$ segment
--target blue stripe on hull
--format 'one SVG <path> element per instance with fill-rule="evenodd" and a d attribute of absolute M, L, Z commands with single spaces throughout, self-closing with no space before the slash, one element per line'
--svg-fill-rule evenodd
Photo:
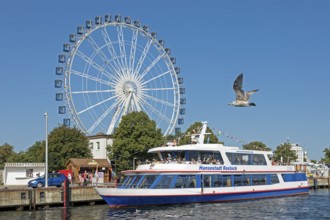
<path fill-rule="evenodd" d="M 189 203 L 194 203 L 217 202 L 221 202 L 241 200 L 258 199 L 263 198 L 278 197 L 305 194 L 309 193 L 309 188 L 308 187 L 302 188 L 271 191 L 262 191 L 243 193 L 236 193 L 214 194 L 186 195 L 174 196 L 112 196 L 101 196 L 107 203 L 110 207 L 133 206 L 156 205 L 178 204 Z"/>

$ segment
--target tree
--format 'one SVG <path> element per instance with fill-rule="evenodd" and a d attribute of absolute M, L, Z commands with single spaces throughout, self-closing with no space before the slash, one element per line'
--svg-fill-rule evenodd
<path fill-rule="evenodd" d="M 4 164 L 7 162 L 12 162 L 8 159 L 14 154 L 16 153 L 13 150 L 13 146 L 12 146 L 7 143 L 3 144 L 5 145 L 0 146 L 0 169 L 3 169 L 4 168 Z"/>
<path fill-rule="evenodd" d="M 330 147 L 326 148 L 325 148 L 323 152 L 324 152 L 324 158 L 322 158 L 322 162 L 323 161 L 325 162 L 323 163 L 330 164 Z"/>
<path fill-rule="evenodd" d="M 243 145 L 243 149 L 248 150 L 252 150 L 267 151 L 271 151 L 271 149 L 267 147 L 264 143 L 258 141 L 254 141 L 252 142 L 251 142 L 247 144 Z"/>
<path fill-rule="evenodd" d="M 291 149 L 291 144 L 289 143 L 285 143 L 280 145 L 279 145 L 274 152 L 274 160 L 278 162 L 282 162 L 285 164 L 290 164 L 291 161 L 296 161 L 298 157 L 297 157 L 296 153 L 292 150 Z"/>
<path fill-rule="evenodd" d="M 48 163 L 49 171 L 56 171 L 64 168 L 67 161 L 71 158 L 91 158 L 92 156 L 91 150 L 88 146 L 89 143 L 86 135 L 76 128 L 71 128 L 63 125 L 53 129 L 48 136 Z"/>
<path fill-rule="evenodd" d="M 25 151 L 20 152 L 11 156 L 10 159 L 11 162 L 45 162 L 45 141 L 37 141 L 37 142 Z"/>
<path fill-rule="evenodd" d="M 203 125 L 202 122 L 196 122 L 193 124 L 186 130 L 185 135 L 181 136 L 180 140 L 178 144 L 180 145 L 191 144 L 191 135 L 194 134 L 199 134 L 200 130 L 201 130 Z M 218 138 L 214 135 L 213 130 L 208 127 L 207 126 L 206 133 L 211 133 L 207 135 L 205 135 L 204 142 L 204 143 L 208 142 L 209 143 L 219 143 L 219 142 Z"/>
<path fill-rule="evenodd" d="M 148 150 L 154 147 L 160 146 L 164 143 L 164 139 L 162 136 L 161 130 L 156 128 L 156 124 L 154 121 L 150 120 L 147 114 L 141 111 L 142 112 L 133 112 L 123 116 L 119 125 L 115 131 L 114 136 L 114 141 L 112 147 L 107 147 L 109 154 L 108 155 L 112 162 L 115 162 L 116 172 L 119 173 L 124 170 L 133 168 L 133 158 L 137 158 L 139 160 L 151 159 L 151 156 L 147 154 Z"/>

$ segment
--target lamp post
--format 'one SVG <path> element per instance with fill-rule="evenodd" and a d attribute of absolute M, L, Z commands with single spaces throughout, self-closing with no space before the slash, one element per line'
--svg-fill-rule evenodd
<path fill-rule="evenodd" d="M 46 128 L 45 150 L 45 186 L 47 189 L 48 185 L 48 114 L 46 110 L 45 114 Z"/>
<path fill-rule="evenodd" d="M 135 170 L 135 160 L 138 158 L 134 157 L 133 160 L 133 170 Z"/>

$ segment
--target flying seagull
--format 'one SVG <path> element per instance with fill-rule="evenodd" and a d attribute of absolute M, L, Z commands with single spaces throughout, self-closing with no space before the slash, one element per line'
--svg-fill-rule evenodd
<path fill-rule="evenodd" d="M 241 73 L 236 79 L 234 82 L 233 87 L 234 90 L 236 94 L 236 100 L 228 104 L 237 107 L 243 107 L 256 106 L 256 104 L 252 102 L 249 102 L 249 97 L 260 89 L 258 89 L 246 92 L 245 93 L 242 89 L 243 73 Z"/>

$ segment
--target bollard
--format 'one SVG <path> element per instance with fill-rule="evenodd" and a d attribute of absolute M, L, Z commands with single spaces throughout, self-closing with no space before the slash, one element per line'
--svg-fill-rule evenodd
<path fill-rule="evenodd" d="M 314 180 L 314 189 L 317 189 L 318 187 L 317 182 L 317 178 L 312 179 Z"/>

